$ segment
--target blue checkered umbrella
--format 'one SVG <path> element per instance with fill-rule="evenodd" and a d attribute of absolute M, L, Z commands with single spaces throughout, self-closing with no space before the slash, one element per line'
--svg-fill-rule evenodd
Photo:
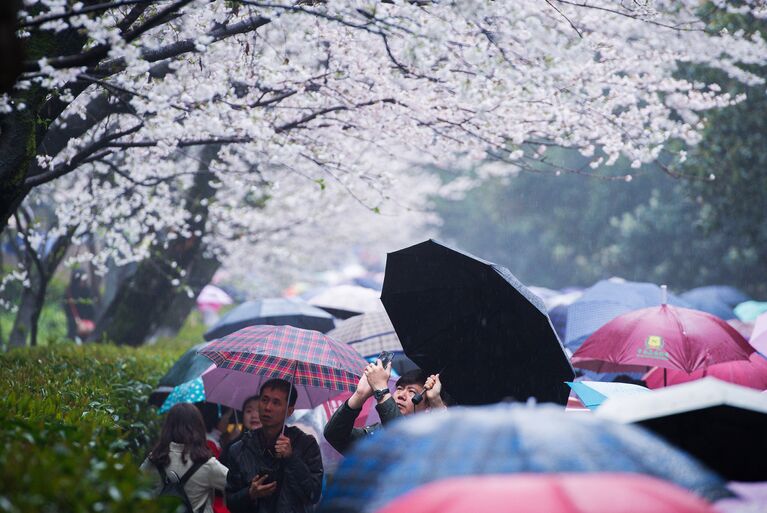
<path fill-rule="evenodd" d="M 173 388 L 173 389 L 159 409 L 159 413 L 167 413 L 173 405 L 181 403 L 188 403 L 203 402 L 206 400 L 202 377 L 199 377 L 194 379 Z M 211 366 L 209 362 L 209 367 Z"/>
<path fill-rule="evenodd" d="M 389 501 L 426 483 L 454 476 L 490 474 L 565 472 L 626 472 L 647 474 L 672 482 L 709 500 L 728 496 L 723 480 L 694 459 L 641 428 L 609 422 L 591 416 L 568 413 L 552 406 L 527 407 L 523 405 L 502 404 L 494 406 L 450 409 L 438 413 L 420 414 L 394 424 L 359 443 L 342 463 L 325 498 L 321 512 L 347 512 L 364 513 L 374 511 Z"/>

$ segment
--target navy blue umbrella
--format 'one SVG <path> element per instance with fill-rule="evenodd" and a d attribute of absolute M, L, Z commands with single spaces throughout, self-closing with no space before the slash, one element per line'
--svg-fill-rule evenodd
<path fill-rule="evenodd" d="M 326 333 L 334 327 L 333 316 L 325 311 L 299 300 L 284 298 L 271 298 L 246 302 L 239 305 L 225 314 L 204 336 L 207 341 L 220 338 L 246 327 L 256 325 L 269 325 L 280 326 L 284 325 Z"/>
<path fill-rule="evenodd" d="M 730 495 L 723 480 L 696 460 L 641 428 L 606 421 L 587 414 L 567 413 L 553 406 L 528 407 L 520 404 L 503 404 L 494 406 L 466 408 L 457 407 L 437 413 L 419 414 L 398 422 L 355 446 L 337 471 L 320 511 L 327 513 L 363 513 L 375 511 L 387 502 L 427 483 L 454 476 L 494 474 L 569 472 L 625 472 L 645 474 L 669 481 L 689 490 L 710 501 Z"/>
<path fill-rule="evenodd" d="M 661 287 L 651 283 L 608 280 L 602 280 L 586 290 L 581 297 L 568 307 L 565 344 L 574 353 L 592 333 L 611 320 L 622 314 L 648 307 L 660 306 L 662 299 Z M 690 304 L 676 296 L 668 293 L 667 303 L 676 306 L 692 308 Z"/>
<path fill-rule="evenodd" d="M 734 319 L 736 318 L 733 308 L 737 305 L 750 299 L 748 296 L 736 288 L 729 286 L 715 285 L 695 288 L 680 294 L 680 298 L 691 304 L 693 308 L 712 314 L 725 320 Z"/>

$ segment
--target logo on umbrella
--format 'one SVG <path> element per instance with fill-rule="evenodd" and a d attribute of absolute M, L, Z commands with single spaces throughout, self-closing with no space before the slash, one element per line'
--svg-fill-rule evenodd
<path fill-rule="evenodd" d="M 652 335 L 647 337 L 643 348 L 639 348 L 637 351 L 638 356 L 657 359 L 668 360 L 668 353 L 663 350 L 664 344 L 662 336 Z"/>

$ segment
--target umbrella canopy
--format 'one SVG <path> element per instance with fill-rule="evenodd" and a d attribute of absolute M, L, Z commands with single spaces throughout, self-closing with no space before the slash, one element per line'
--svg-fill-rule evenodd
<path fill-rule="evenodd" d="M 380 509 L 377 513 L 548 513 L 635 513 L 640 512 L 667 513 L 716 513 L 713 507 L 691 493 L 667 482 L 647 476 L 616 473 L 566 474 L 533 474 L 474 476 L 447 479 L 426 485 L 395 500 Z"/>
<path fill-rule="evenodd" d="M 232 298 L 223 290 L 218 287 L 209 284 L 202 289 L 196 300 L 199 307 L 219 307 L 225 305 L 233 304 Z"/>
<path fill-rule="evenodd" d="M 378 292 L 369 288 L 355 285 L 338 285 L 327 289 L 312 297 L 308 300 L 309 304 L 313 305 L 324 310 L 340 319 L 346 319 L 367 312 L 372 312 L 383 309 L 380 301 Z"/>
<path fill-rule="evenodd" d="M 750 299 L 747 295 L 735 287 L 720 285 L 714 285 L 695 288 L 680 294 L 680 298 L 687 302 L 692 308 L 706 312 L 726 320 L 736 318 L 733 308 L 738 304 Z"/>
<path fill-rule="evenodd" d="M 595 410 L 609 397 L 614 397 L 646 393 L 651 392 L 648 388 L 638 385 L 626 383 L 614 382 L 585 381 L 567 382 L 567 383 L 579 398 L 583 405 L 591 410 Z"/>
<path fill-rule="evenodd" d="M 339 342 L 345 343 L 357 350 L 363 357 L 376 356 L 382 351 L 399 352 L 403 351 L 402 345 L 388 316 L 384 310 L 380 310 L 356 316 L 341 322 L 337 327 L 326 334 Z"/>
<path fill-rule="evenodd" d="M 696 380 L 709 376 L 731 383 L 762 391 L 767 389 L 767 359 L 758 352 L 753 352 L 747 360 L 735 360 L 712 365 L 689 374 L 678 370 L 666 370 L 656 367 L 649 371 L 643 378 L 649 388 L 655 389 Z"/>
<path fill-rule="evenodd" d="M 195 346 L 188 350 L 180 357 L 160 380 L 154 391 L 150 394 L 149 403 L 160 407 L 175 387 L 190 381 L 202 375 L 203 372 L 211 366 L 210 360 L 198 354 L 198 350 L 205 346 L 206 342 Z"/>
<path fill-rule="evenodd" d="M 763 355 L 767 355 L 767 312 L 757 317 L 749 341 L 752 346 Z"/>
<path fill-rule="evenodd" d="M 651 283 L 637 282 L 631 282 L 614 279 L 600 281 L 585 291 L 581 297 L 568 306 L 565 345 L 572 351 L 577 350 L 587 338 L 603 325 L 620 315 L 632 311 L 653 306 L 658 306 L 662 303 L 663 297 L 662 289 L 657 285 Z M 678 306 L 691 307 L 688 303 L 672 294 L 668 294 L 667 303 Z"/>
<path fill-rule="evenodd" d="M 729 495 L 721 479 L 697 461 L 643 429 L 611 422 L 588 415 L 572 414 L 550 404 L 531 408 L 517 403 L 480 407 L 458 407 L 410 417 L 397 422 L 354 446 L 337 472 L 324 500 L 323 512 L 373 512 L 389 501 L 422 485 L 449 477 L 494 474 L 569 472 L 580 473 L 607 472 L 630 472 L 650 475 L 667 480 L 710 500 Z"/>
<path fill-rule="evenodd" d="M 748 388 L 728 383 L 709 377 L 700 380 L 656 390 L 649 394 L 607 400 L 596 412 L 596 416 L 608 420 L 642 425 L 660 435 L 673 444 L 693 455 L 728 479 L 738 481 L 767 481 L 767 435 L 767 396 Z"/>
<path fill-rule="evenodd" d="M 174 388 L 170 393 L 159 409 L 159 413 L 167 413 L 172 406 L 181 403 L 189 403 L 204 402 L 206 399 L 202 378 L 198 377 Z M 208 366 L 212 367 L 212 364 Z"/>
<path fill-rule="evenodd" d="M 753 322 L 762 314 L 767 312 L 767 301 L 755 301 L 751 300 L 739 304 L 733 309 L 739 320 L 746 322 Z"/>
<path fill-rule="evenodd" d="M 565 404 L 569 390 L 563 382 L 574 379 L 574 373 L 548 317 L 543 303 L 505 268 L 430 240 L 388 255 L 382 300 L 407 356 L 428 373 L 440 373 L 445 390 L 460 404 L 482 404 L 496 402 L 510 396 L 523 400 L 529 397 Z"/>
<path fill-rule="evenodd" d="M 354 391 L 367 362 L 353 349 L 318 332 L 285 326 L 249 326 L 208 344 L 199 352 L 217 365 L 202 376 L 208 401 L 239 407 L 245 398 L 257 392 L 261 382 L 273 378 L 279 378 L 292 382 L 299 391 L 297 408 L 313 408 L 344 391 Z M 247 392 L 248 387 L 257 387 L 253 393 Z"/>
<path fill-rule="evenodd" d="M 743 337 L 731 326 L 719 318 L 704 312 L 664 304 L 658 307 L 647 308 L 621 315 L 598 329 L 573 355 L 571 360 L 574 366 L 599 372 L 614 372 L 624 370 L 635 371 L 654 366 L 683 370 L 689 373 L 721 362 L 740 359 L 747 360 L 753 349 Z"/>
<path fill-rule="evenodd" d="M 334 327 L 333 315 L 299 300 L 287 298 L 270 298 L 245 302 L 226 313 L 204 336 L 207 341 L 222 337 L 248 326 L 261 325 L 285 325 L 325 333 Z"/>

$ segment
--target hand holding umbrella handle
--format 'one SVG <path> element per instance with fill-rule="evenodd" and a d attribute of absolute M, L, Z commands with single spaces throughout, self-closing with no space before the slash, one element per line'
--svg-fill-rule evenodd
<path fill-rule="evenodd" d="M 428 388 L 424 386 L 423 392 L 417 393 L 411 399 L 414 405 L 418 405 L 419 404 L 423 401 L 425 393 L 433 387 L 429 386 Z"/>

